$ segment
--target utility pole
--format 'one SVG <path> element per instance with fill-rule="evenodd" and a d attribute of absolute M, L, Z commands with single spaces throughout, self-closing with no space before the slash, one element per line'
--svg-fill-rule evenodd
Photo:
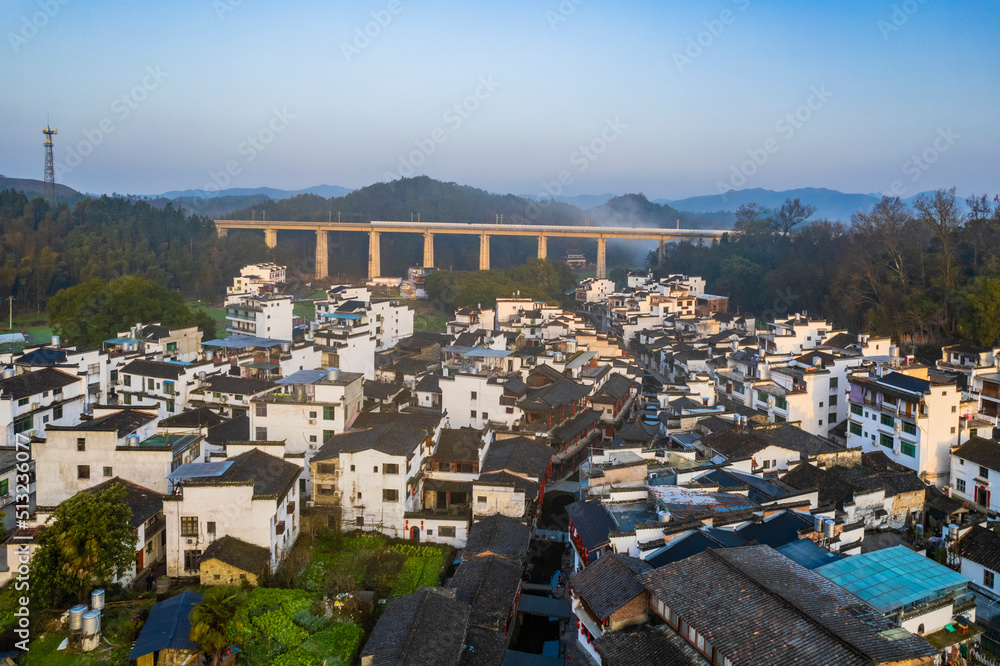
<path fill-rule="evenodd" d="M 14 298 L 11 294 L 8 298 L 9 304 L 9 329 L 13 332 L 12 319 L 12 303 Z"/>

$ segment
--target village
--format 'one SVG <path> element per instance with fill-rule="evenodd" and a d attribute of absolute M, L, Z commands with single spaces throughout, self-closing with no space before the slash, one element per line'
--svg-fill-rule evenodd
<path fill-rule="evenodd" d="M 120 528 L 134 539 L 134 556 L 98 589 L 56 612 L 19 663 L 135 663 L 142 666 L 211 662 L 211 650 L 192 638 L 192 613 L 215 588 L 242 589 L 243 600 L 215 656 L 229 664 L 413 663 L 554 666 L 562 664 L 1000 664 L 1000 496 L 992 498 L 992 483 L 1000 481 L 1000 347 L 946 346 L 930 362 L 888 338 L 851 333 L 801 311 L 764 315 L 735 311 L 699 277 L 646 270 L 629 272 L 625 282 L 585 277 L 561 305 L 510 295 L 493 303 L 454 309 L 442 332 L 415 331 L 411 298 L 420 299 L 423 273 L 353 285 L 326 284 L 310 318 L 296 316 L 283 265 L 246 265 L 225 294 L 226 336 L 205 341 L 200 330 L 140 321 L 91 350 L 59 342 L 4 351 L 0 384 L 0 501 L 5 539 L 0 554 L 0 607 L 15 612 L 14 590 L 49 528 L 74 503 L 116 487 L 132 518 Z"/>

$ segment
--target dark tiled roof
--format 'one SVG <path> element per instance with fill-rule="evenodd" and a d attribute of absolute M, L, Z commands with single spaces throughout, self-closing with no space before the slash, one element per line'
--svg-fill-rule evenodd
<path fill-rule="evenodd" d="M 320 461 L 339 457 L 341 453 L 355 453 L 369 450 L 373 450 L 394 456 L 410 456 L 426 438 L 426 432 L 421 429 L 414 429 L 402 422 L 388 422 L 361 429 L 356 429 L 332 436 L 319 450 L 312 460 Z"/>
<path fill-rule="evenodd" d="M 931 385 L 929 381 L 894 371 L 889 374 L 877 379 L 878 383 L 913 393 L 925 394 L 929 392 Z"/>
<path fill-rule="evenodd" d="M 404 386 L 388 382 L 380 381 L 365 381 L 363 385 L 363 393 L 365 397 L 383 400 L 389 399 L 405 389 Z"/>
<path fill-rule="evenodd" d="M 481 473 L 505 470 L 518 474 L 524 474 L 540 480 L 545 478 L 552 452 L 551 448 L 545 444 L 526 437 L 521 436 L 512 438 L 495 440 L 490 446 L 481 469 Z"/>
<path fill-rule="evenodd" d="M 267 548 L 246 542 L 240 539 L 227 535 L 213 541 L 203 552 L 200 561 L 204 562 L 210 559 L 217 559 L 238 569 L 256 575 L 262 573 L 268 566 L 270 562 L 270 552 Z"/>
<path fill-rule="evenodd" d="M 971 437 L 970 439 L 953 451 L 952 455 L 969 461 L 977 465 L 981 465 L 993 470 L 1000 470 L 1000 442 L 980 437 Z"/>
<path fill-rule="evenodd" d="M 764 522 L 758 523 L 751 523 L 737 530 L 736 533 L 748 541 L 755 541 L 775 548 L 799 539 L 798 531 L 803 528 L 812 526 L 812 520 L 793 511 L 785 511 L 780 514 L 774 515 Z"/>
<path fill-rule="evenodd" d="M 129 374 L 169 380 L 177 380 L 181 375 L 185 366 L 178 364 L 145 360 L 134 360 L 127 364 L 120 372 L 124 374 Z"/>
<path fill-rule="evenodd" d="M 718 548 L 719 544 L 705 535 L 702 531 L 696 530 L 690 535 L 673 540 L 667 549 L 652 557 L 647 558 L 647 562 L 656 569 L 672 563 L 680 561 L 704 552 L 710 548 Z"/>
<path fill-rule="evenodd" d="M 478 664 L 501 664 L 507 644 L 505 627 L 519 589 L 523 570 L 521 564 L 493 555 L 484 555 L 464 560 L 447 587 L 455 589 L 457 598 L 471 605 L 465 643 L 471 655 L 463 655 L 463 663 Z"/>
<path fill-rule="evenodd" d="M 566 506 L 566 510 L 569 518 L 573 525 L 579 533 L 585 547 L 589 550 L 595 549 L 608 541 L 609 531 L 617 529 L 617 525 L 599 501 L 580 500 Z"/>
<path fill-rule="evenodd" d="M 841 465 L 820 469 L 809 463 L 802 463 L 793 468 L 781 479 L 783 483 L 795 489 L 804 491 L 819 489 L 819 504 L 834 504 L 839 506 L 854 499 L 855 495 L 872 492 L 882 489 L 890 497 L 903 493 L 919 491 L 927 487 L 915 472 L 892 461 L 881 450 L 863 454 L 861 465 Z"/>
<path fill-rule="evenodd" d="M 616 665 L 697 666 L 708 666 L 709 662 L 692 646 L 667 625 L 659 625 L 608 632 L 594 640 L 594 648 L 603 659 L 602 663 Z"/>
<path fill-rule="evenodd" d="M 495 514 L 473 523 L 469 530 L 469 534 L 466 546 L 464 550 L 465 557 L 472 557 L 485 554 L 493 554 L 522 563 L 526 558 L 531 536 L 531 529 L 518 519 L 509 517 L 502 514 Z"/>
<path fill-rule="evenodd" d="M 540 484 L 510 473 L 505 471 L 494 471 L 496 472 L 481 473 L 478 479 L 473 482 L 473 487 L 494 486 L 512 487 L 516 492 L 524 492 L 527 499 L 534 499 L 537 497 Z"/>
<path fill-rule="evenodd" d="M 26 372 L 9 378 L 0 380 L 0 395 L 10 399 L 17 400 L 70 385 L 82 379 L 53 368 L 43 368 L 38 370 Z"/>
<path fill-rule="evenodd" d="M 163 507 L 163 495 L 155 491 L 118 477 L 114 477 L 95 486 L 85 489 L 81 493 L 95 494 L 114 485 L 122 486 L 125 490 L 125 502 L 129 507 L 131 511 L 130 523 L 133 528 L 137 528 L 161 511 Z"/>
<path fill-rule="evenodd" d="M 49 426 L 48 430 L 53 431 L 68 430 L 83 431 L 115 431 L 119 438 L 134 432 L 140 427 L 156 419 L 157 415 L 153 413 L 129 409 L 124 409 L 93 419 L 82 422 L 75 426 Z"/>
<path fill-rule="evenodd" d="M 151 324 L 142 328 L 141 333 L 142 339 L 149 340 L 158 340 L 164 337 L 168 337 L 170 334 L 170 330 L 168 327 L 157 324 Z"/>
<path fill-rule="evenodd" d="M 361 653 L 362 661 L 366 657 L 372 657 L 372 666 L 452 666 L 460 661 L 470 610 L 469 604 L 456 598 L 454 590 L 438 588 L 422 587 L 413 594 L 392 599 L 388 602 Z"/>
<path fill-rule="evenodd" d="M 178 428 L 199 428 L 206 427 L 210 428 L 226 421 L 223 417 L 218 414 L 207 407 L 202 407 L 195 409 L 190 409 L 161 420 L 158 425 L 163 427 Z"/>
<path fill-rule="evenodd" d="M 1000 571 L 1000 534 L 992 530 L 976 525 L 960 539 L 959 544 L 961 556 L 995 572 Z"/>
<path fill-rule="evenodd" d="M 733 429 L 710 433 L 701 439 L 702 443 L 712 448 L 730 460 L 742 460 L 750 457 L 771 445 L 799 452 L 805 456 L 842 451 L 843 449 L 829 441 L 811 434 L 795 426 L 787 424 L 751 428 L 740 433 Z"/>
<path fill-rule="evenodd" d="M 565 442 L 584 431 L 590 426 L 599 420 L 603 412 L 601 410 L 589 409 L 579 413 L 575 416 L 553 430 L 552 435 L 553 440 L 557 443 Z"/>
<path fill-rule="evenodd" d="M 432 434 L 442 419 L 441 413 L 424 411 L 410 413 L 406 412 L 396 413 L 364 412 L 358 415 L 353 424 L 355 429 L 367 428 L 387 423 L 404 425 L 412 430 L 422 430 L 428 437 Z"/>
<path fill-rule="evenodd" d="M 65 363 L 67 358 L 67 354 L 64 350 L 42 347 L 25 353 L 13 362 L 18 365 L 43 366 L 50 366 Z"/>
<path fill-rule="evenodd" d="M 653 424 L 646 424 L 641 418 L 637 418 L 623 429 L 617 436 L 624 442 L 641 442 L 648 443 L 655 439 L 659 433 L 659 429 L 657 425 Z"/>
<path fill-rule="evenodd" d="M 414 390 L 417 392 L 441 393 L 439 382 L 439 375 L 431 373 L 424 376 L 417 383 Z"/>
<path fill-rule="evenodd" d="M 920 637 L 909 635 L 895 639 L 880 633 L 896 628 L 894 623 L 841 587 L 765 546 L 748 546 L 740 548 L 712 550 L 640 575 L 638 580 L 735 664 L 781 664 L 857 666 L 932 657 L 937 651 Z"/>
<path fill-rule="evenodd" d="M 593 394 L 591 398 L 592 402 L 604 404 L 614 404 L 626 396 L 631 388 L 635 383 L 619 373 L 613 373 L 605 382 L 598 391 Z"/>
<path fill-rule="evenodd" d="M 250 440 L 250 420 L 248 415 L 244 414 L 218 424 L 209 428 L 206 437 L 207 442 L 214 445 L 221 445 L 228 441 L 246 441 Z"/>
<path fill-rule="evenodd" d="M 439 437 L 438 446 L 434 454 L 427 458 L 445 461 L 479 461 L 479 452 L 483 445 L 483 430 L 467 427 L 463 427 L 458 429 L 442 429 Z"/>
<path fill-rule="evenodd" d="M 649 563 L 639 559 L 616 553 L 609 553 L 570 578 L 574 592 L 602 622 L 618 610 L 645 592 L 645 588 L 636 580 L 636 576 L 653 568 Z"/>
<path fill-rule="evenodd" d="M 255 448 L 245 452 L 231 459 L 232 463 L 220 476 L 189 478 L 184 485 L 227 485 L 253 483 L 253 498 L 282 498 L 297 481 L 301 473 L 301 468 L 295 464 L 273 456 Z"/>

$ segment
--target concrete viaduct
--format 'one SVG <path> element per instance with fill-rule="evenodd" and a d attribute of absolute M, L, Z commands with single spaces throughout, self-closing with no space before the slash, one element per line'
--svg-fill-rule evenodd
<path fill-rule="evenodd" d="M 385 233 L 403 233 L 424 234 L 423 266 L 434 267 L 434 235 L 441 234 L 476 235 L 480 238 L 480 270 L 490 270 L 490 239 L 494 236 L 535 236 L 538 240 L 538 258 L 547 258 L 547 239 L 552 237 L 595 238 L 598 244 L 596 267 L 598 277 L 606 277 L 606 240 L 611 239 L 659 240 L 661 256 L 667 241 L 703 241 L 718 240 L 730 230 L 709 230 L 552 225 L 525 225 L 401 222 L 374 221 L 365 223 L 223 220 L 214 220 L 219 236 L 226 236 L 229 229 L 250 229 L 263 230 L 268 248 L 276 247 L 278 230 L 310 231 L 316 233 L 316 261 L 315 278 L 322 278 L 328 276 L 328 232 L 356 232 L 369 234 L 368 278 L 380 277 L 380 234 Z"/>

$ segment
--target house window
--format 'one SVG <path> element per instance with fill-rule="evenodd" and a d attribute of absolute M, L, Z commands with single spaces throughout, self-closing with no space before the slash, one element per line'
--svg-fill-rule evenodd
<path fill-rule="evenodd" d="M 110 466 L 104 466 L 103 469 L 103 476 L 109 478 L 113 476 L 113 468 Z"/>
<path fill-rule="evenodd" d="M 387 475 L 399 475 L 399 464 L 384 464 L 383 467 L 383 473 Z"/>
<path fill-rule="evenodd" d="M 318 473 L 325 474 L 334 474 L 336 469 L 336 465 L 329 463 L 317 463 L 317 469 Z"/>
<path fill-rule="evenodd" d="M 355 465 L 353 464 L 351 465 L 350 466 L 350 470 L 351 472 L 355 472 Z"/>
<path fill-rule="evenodd" d="M 850 410 L 852 414 L 854 414 L 860 416 L 862 415 L 863 411 L 862 407 L 860 405 L 852 404 L 851 405 Z"/>
<path fill-rule="evenodd" d="M 258 426 L 255 429 L 255 439 L 259 441 L 267 441 L 267 428 Z"/>
<path fill-rule="evenodd" d="M 357 499 L 360 500 L 362 499 L 362 492 L 359 491 L 357 494 Z"/>
<path fill-rule="evenodd" d="M 951 411 L 952 413 L 956 413 L 957 411 L 957 406 L 953 405 L 951 407 Z"/>
<path fill-rule="evenodd" d="M 14 430 L 15 434 L 19 434 L 31 430 L 33 427 L 33 417 L 29 415 L 14 422 Z"/>
<path fill-rule="evenodd" d="M 954 426 L 953 425 L 950 429 L 950 434 L 955 434 L 956 432 L 956 427 Z"/>
<path fill-rule="evenodd" d="M 77 441 L 77 451 L 82 452 L 86 450 L 86 438 L 77 438 L 76 443 Z"/>
<path fill-rule="evenodd" d="M 988 468 L 984 466 L 980 466 L 979 469 L 979 476 L 984 479 L 988 479 L 989 477 L 989 470 Z"/>
<path fill-rule="evenodd" d="M 904 420 L 901 421 L 902 425 L 901 428 L 904 433 L 915 436 L 917 433 L 917 429 L 915 424 Z"/>
<path fill-rule="evenodd" d="M 309 435 L 309 441 L 310 443 L 314 443 L 317 442 L 317 436 L 315 435 Z"/>
<path fill-rule="evenodd" d="M 190 516 L 188 517 L 181 517 L 181 537 L 198 537 L 198 516 Z"/>
<path fill-rule="evenodd" d="M 915 458 L 916 452 L 915 445 L 911 443 L 905 442 L 901 442 L 901 452 L 905 455 Z"/>
<path fill-rule="evenodd" d="M 323 410 L 323 418 L 326 420 L 335 420 L 335 406 L 324 405 Z"/>
<path fill-rule="evenodd" d="M 383 502 L 397 502 L 399 493 L 397 489 L 383 489 Z"/>
<path fill-rule="evenodd" d="M 267 417 L 267 405 L 263 403 L 256 403 L 255 406 L 255 415 L 258 417 Z"/>
<path fill-rule="evenodd" d="M 90 465 L 77 465 L 78 475 L 78 479 L 90 479 Z"/>
<path fill-rule="evenodd" d="M 309 418 L 317 418 L 317 412 L 315 411 L 310 411 L 309 414 Z"/>
<path fill-rule="evenodd" d="M 131 375 L 130 375 L 125 374 L 123 379 L 124 385 L 124 386 L 131 387 Z"/>
<path fill-rule="evenodd" d="M 54 408 L 53 413 L 53 420 L 58 420 L 63 418 L 63 405 L 59 405 Z"/>
<path fill-rule="evenodd" d="M 132 396 L 130 393 L 126 393 L 124 397 L 125 399 L 124 401 L 126 405 L 131 405 L 132 403 Z"/>
<path fill-rule="evenodd" d="M 757 393 L 757 400 L 760 402 L 767 403 L 768 400 L 767 395 L 764 391 L 758 390 Z"/>
<path fill-rule="evenodd" d="M 471 394 L 471 400 L 476 400 L 477 398 L 477 393 L 476 391 L 472 391 Z"/>
<path fill-rule="evenodd" d="M 154 390 L 155 386 L 155 380 L 152 378 L 148 378 L 147 381 L 147 389 L 151 391 Z"/>
<path fill-rule="evenodd" d="M 171 400 L 166 402 L 166 411 L 172 414 L 175 410 L 175 402 Z"/>
<path fill-rule="evenodd" d="M 967 488 L 965 479 L 958 478 L 955 482 L 956 491 L 960 493 L 965 493 Z"/>
<path fill-rule="evenodd" d="M 475 410 L 471 410 L 470 415 L 471 418 L 474 419 L 476 418 L 477 413 Z"/>
<path fill-rule="evenodd" d="M 482 420 L 484 421 L 488 421 L 488 413 L 486 412 L 482 412 Z"/>
<path fill-rule="evenodd" d="M 443 526 L 438 529 L 438 533 L 440 537 L 451 538 L 455 537 L 456 533 L 456 528 L 453 526 Z"/>
<path fill-rule="evenodd" d="M 829 403 L 830 407 L 835 407 L 838 403 L 838 396 L 836 395 L 831 395 L 829 399 Z"/>
<path fill-rule="evenodd" d="M 216 532 L 216 524 L 214 521 L 210 521 L 206 523 L 206 530 L 208 534 L 215 534 Z"/>
<path fill-rule="evenodd" d="M 487 497 L 485 496 L 477 496 L 477 503 L 480 504 L 486 504 L 487 502 Z"/>
<path fill-rule="evenodd" d="M 839 378 L 837 377 L 831 377 L 829 381 L 829 385 L 831 390 L 836 389 L 838 388 L 839 382 Z"/>
<path fill-rule="evenodd" d="M 174 381 L 165 381 L 163 384 L 164 393 L 168 395 L 174 395 L 175 391 Z"/>
<path fill-rule="evenodd" d="M 110 373 L 110 382 L 113 384 L 117 382 L 118 378 L 118 371 L 113 369 Z"/>
<path fill-rule="evenodd" d="M 983 586 L 989 589 L 993 589 L 994 585 L 994 581 L 995 575 L 993 571 L 988 570 L 984 569 L 983 576 Z"/>
<path fill-rule="evenodd" d="M 889 448 L 893 448 L 893 437 L 884 433 L 880 433 L 879 437 L 881 446 Z"/>
<path fill-rule="evenodd" d="M 202 551 L 200 550 L 187 550 L 185 553 L 185 570 L 195 570 L 199 568 L 199 564 Z"/>
<path fill-rule="evenodd" d="M 850 433 L 854 435 L 862 435 L 862 425 L 854 422 L 850 422 L 849 427 Z"/>
<path fill-rule="evenodd" d="M 360 516 L 356 518 L 356 526 L 359 527 L 363 527 L 364 525 L 364 520 L 363 516 Z"/>
<path fill-rule="evenodd" d="M 18 406 L 23 406 L 21 407 L 28 405 L 29 399 L 28 397 L 25 397 L 18 400 Z"/>
<path fill-rule="evenodd" d="M 895 426 L 895 421 L 893 417 L 889 415 L 883 414 L 881 416 L 881 424 L 891 427 Z"/>

